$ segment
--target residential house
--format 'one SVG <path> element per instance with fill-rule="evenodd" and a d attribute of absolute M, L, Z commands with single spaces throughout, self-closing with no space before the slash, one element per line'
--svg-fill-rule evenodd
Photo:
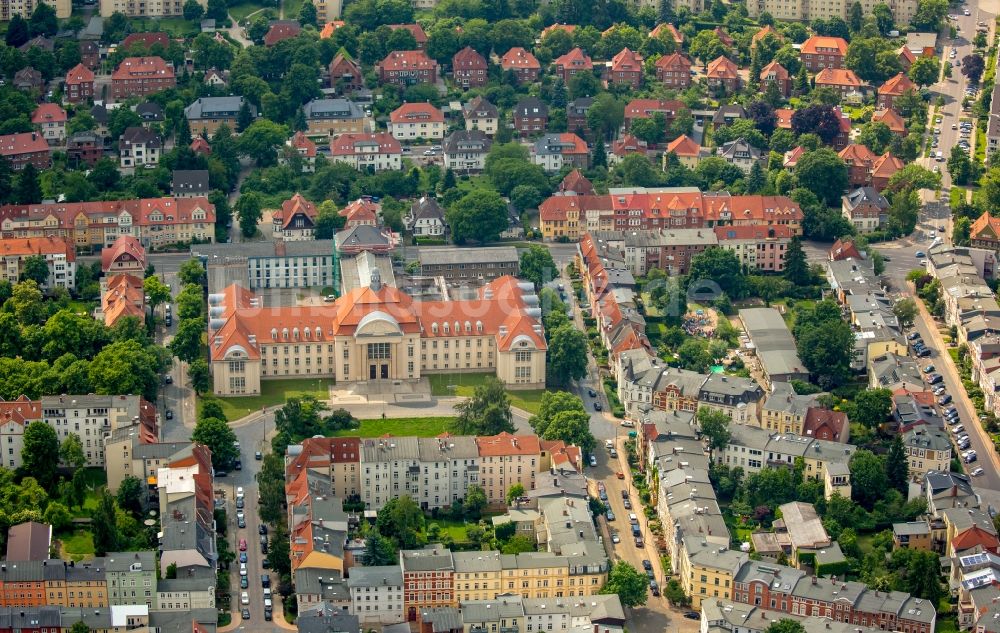
<path fill-rule="evenodd" d="M 208 170 L 174 170 L 172 174 L 172 182 L 171 193 L 175 198 L 206 197 L 211 193 L 211 188 L 209 182 L 209 174 Z"/>
<path fill-rule="evenodd" d="M 66 73 L 64 86 L 66 100 L 71 103 L 84 103 L 93 99 L 94 95 L 94 85 L 95 75 L 91 69 L 81 63 L 76 65 Z"/>
<path fill-rule="evenodd" d="M 513 116 L 515 130 L 523 137 L 531 136 L 545 131 L 548 123 L 548 106 L 536 97 L 526 97 L 515 105 Z"/>
<path fill-rule="evenodd" d="M 722 91 L 728 94 L 734 94 L 739 91 L 742 81 L 739 75 L 737 65 L 724 56 L 720 56 L 708 64 L 706 72 L 706 76 L 709 87 L 717 91 Z"/>
<path fill-rule="evenodd" d="M 407 218 L 407 228 L 416 237 L 420 236 L 427 237 L 439 238 L 444 236 L 447 228 L 444 211 L 435 199 L 430 197 L 421 197 L 411 205 L 409 214 Z"/>
<path fill-rule="evenodd" d="M 675 100 L 634 99 L 626 105 L 624 117 L 624 128 L 628 130 L 633 120 L 651 118 L 658 114 L 663 115 L 665 125 L 669 126 L 678 113 L 688 108 L 683 102 Z"/>
<path fill-rule="evenodd" d="M 591 58 L 584 53 L 581 48 L 575 47 L 567 53 L 553 60 L 554 73 L 563 80 L 564 84 L 569 85 L 571 78 L 578 73 L 593 72 L 593 64 Z"/>
<path fill-rule="evenodd" d="M 851 69 L 827 67 L 818 72 L 814 79 L 815 87 L 829 87 L 838 93 L 842 99 L 858 101 L 863 98 L 867 87 Z"/>
<path fill-rule="evenodd" d="M 762 161 L 764 160 L 763 156 L 760 150 L 752 146 L 749 142 L 742 138 L 725 143 L 717 149 L 717 154 L 727 162 L 736 166 L 741 169 L 744 173 L 749 173 L 755 163 L 763 167 Z"/>
<path fill-rule="evenodd" d="M 159 136 L 153 132 L 143 127 L 128 127 L 123 133 L 119 141 L 120 166 L 125 169 L 133 169 L 139 167 L 155 167 L 159 162 L 162 146 L 162 142 Z"/>
<path fill-rule="evenodd" d="M 357 617 L 360 624 L 364 625 L 377 624 L 393 624 L 403 621 L 404 609 L 403 574 L 399 564 L 383 566 L 358 566 L 352 567 L 346 583 L 351 595 L 351 606 L 349 613 Z M 352 629 L 348 633 L 355 633 Z"/>
<path fill-rule="evenodd" d="M 723 412 L 737 424 L 747 424 L 753 419 L 757 419 L 765 391 L 752 379 L 715 374 L 711 374 L 699 391 L 698 399 L 700 407 L 705 407 Z"/>
<path fill-rule="evenodd" d="M 452 59 L 452 70 L 455 83 L 460 87 L 467 89 L 473 87 L 480 87 L 486 85 L 488 78 L 488 65 L 486 59 L 473 48 L 467 46 L 455 54 Z"/>
<path fill-rule="evenodd" d="M 890 109 L 894 107 L 895 100 L 910 91 L 916 91 L 916 85 L 903 73 L 901 72 L 889 79 L 878 88 L 877 95 L 877 104 L 878 108 Z"/>
<path fill-rule="evenodd" d="M 667 144 L 664 159 L 665 162 L 667 159 L 667 155 L 672 154 L 676 156 L 680 163 L 690 169 L 694 169 L 697 165 L 703 153 L 701 146 L 695 141 L 686 135 L 683 134 Z M 666 166 L 666 161 L 663 165 Z"/>
<path fill-rule="evenodd" d="M 766 90 L 767 86 L 772 83 L 776 84 L 779 92 L 783 96 L 787 98 L 791 93 L 792 82 L 789 73 L 781 64 L 776 61 L 772 61 L 761 70 L 759 77 L 762 90 Z"/>
<path fill-rule="evenodd" d="M 565 164 L 578 168 L 585 169 L 589 166 L 589 150 L 585 141 L 571 133 L 563 133 L 559 134 L 547 134 L 539 138 L 532 146 L 532 159 L 534 163 L 540 165 L 548 172 L 559 172 Z"/>
<path fill-rule="evenodd" d="M 112 100 L 117 101 L 122 101 L 132 97 L 142 97 L 168 89 L 176 87 L 176 80 L 174 68 L 160 57 L 153 56 L 149 57 L 128 57 L 121 62 L 112 74 L 111 79 Z"/>
<path fill-rule="evenodd" d="M 644 70 L 642 55 L 625 48 L 613 57 L 610 63 L 610 73 L 606 78 L 608 85 L 622 85 L 627 86 L 634 90 L 638 90 L 641 84 Z"/>
<path fill-rule="evenodd" d="M 31 118 L 32 124 L 50 145 L 61 145 L 66 139 L 66 131 L 67 113 L 56 103 L 42 103 L 34 111 Z"/>
<path fill-rule="evenodd" d="M 885 123 L 893 133 L 899 136 L 905 137 L 908 133 L 905 122 L 895 109 L 891 108 L 883 108 L 875 111 L 872 116 L 871 121 Z"/>
<path fill-rule="evenodd" d="M 463 105 L 463 114 L 465 121 L 465 130 L 479 130 L 490 136 L 494 135 L 499 127 L 500 121 L 499 111 L 496 106 L 481 96 L 477 96 L 470 101 Z"/>
<path fill-rule="evenodd" d="M 138 432 L 137 426 L 153 427 L 155 433 L 156 408 L 139 395 L 82 395 L 41 396 L 40 403 L 44 422 L 54 429 L 60 443 L 72 434 L 80 437 L 87 467 L 105 468 L 105 436 L 123 428 Z"/>
<path fill-rule="evenodd" d="M 359 134 L 369 131 L 372 125 L 370 117 L 361 105 L 346 99 L 338 98 L 334 99 L 314 99 L 304 105 L 303 109 L 307 124 L 307 134 L 312 137 L 327 136 L 331 138 L 343 134 Z"/>
<path fill-rule="evenodd" d="M 271 47 L 281 41 L 295 38 L 301 33 L 301 26 L 297 21 L 291 20 L 273 20 L 263 38 L 264 46 Z"/>
<path fill-rule="evenodd" d="M 927 551 L 931 551 L 932 547 L 931 532 L 929 524 L 926 520 L 917 520 L 912 522 L 898 523 L 894 523 L 892 527 L 893 533 L 893 541 L 894 549 L 906 548 Z"/>
<path fill-rule="evenodd" d="M 136 105 L 132 109 L 139 117 L 143 126 L 148 129 L 155 125 L 161 125 L 165 120 L 165 114 L 162 107 L 157 102 L 147 101 Z"/>
<path fill-rule="evenodd" d="M 340 95 L 359 90 L 364 86 L 362 70 L 356 61 L 351 58 L 347 53 L 341 51 L 333 58 L 328 66 L 328 71 L 330 87 L 336 89 Z"/>
<path fill-rule="evenodd" d="M 302 164 L 301 171 L 304 173 L 311 173 L 315 171 L 315 164 L 318 151 L 317 145 L 303 132 L 297 131 L 286 143 L 285 155 L 279 158 L 279 164 L 287 164 L 292 157 L 298 157 Z"/>
<path fill-rule="evenodd" d="M 675 52 L 671 54 L 660 57 L 655 64 L 656 80 L 662 83 L 667 87 L 677 89 L 685 89 L 689 87 L 691 83 L 691 61 L 686 57 L 680 53 Z"/>
<path fill-rule="evenodd" d="M 393 24 L 387 25 L 394 30 L 404 30 L 410 32 L 413 36 L 416 43 L 416 48 L 421 51 L 425 50 L 428 41 L 428 37 L 422 27 L 419 23 L 409 23 L 407 24 Z"/>
<path fill-rule="evenodd" d="M 67 144 L 67 157 L 69 164 L 75 167 L 79 167 L 85 165 L 92 168 L 96 162 L 102 158 L 104 154 L 104 141 L 95 134 L 90 132 L 78 132 L 69 137 Z"/>
<path fill-rule="evenodd" d="M 806 40 L 801 46 L 799 52 L 800 59 L 804 66 L 812 73 L 817 73 L 826 68 L 844 68 L 844 61 L 848 48 L 848 44 L 843 38 L 815 35 Z"/>
<path fill-rule="evenodd" d="M 747 113 L 744 107 L 739 104 L 724 104 L 719 106 L 712 118 L 713 125 L 717 128 L 730 125 L 737 120 L 743 119 L 747 117 Z M 779 115 L 779 127 L 781 124 L 781 119 L 778 109 L 775 113 Z"/>
<path fill-rule="evenodd" d="M 233 133 L 238 133 L 237 122 L 238 116 L 245 103 L 243 96 L 228 96 L 224 97 L 200 97 L 184 109 L 184 113 L 192 130 L 213 135 L 222 124 L 227 125 Z M 257 111 L 255 105 L 246 102 L 253 120 L 257 117 Z"/>
<path fill-rule="evenodd" d="M 926 426 L 917 426 L 905 431 L 902 435 L 903 446 L 909 461 L 909 471 L 911 478 L 915 481 L 922 481 L 928 471 L 943 471 L 950 468 L 952 456 L 952 443 L 948 433 L 942 428 Z"/>
<path fill-rule="evenodd" d="M 339 211 L 340 215 L 346 218 L 345 227 L 347 229 L 363 225 L 376 227 L 381 224 L 380 218 L 381 214 L 381 204 L 360 198 L 347 204 L 344 208 Z"/>
<path fill-rule="evenodd" d="M 567 103 L 566 110 L 567 129 L 572 131 L 585 138 L 589 132 L 590 128 L 587 114 L 594 101 L 593 97 L 579 97 Z"/>
<path fill-rule="evenodd" d="M 559 184 L 558 191 L 564 193 L 575 193 L 579 195 L 592 195 L 595 193 L 592 183 L 578 169 L 574 169 L 567 174 Z"/>
<path fill-rule="evenodd" d="M 541 69 L 541 65 L 535 56 L 521 47 L 513 47 L 502 56 L 500 63 L 502 70 L 512 72 L 519 83 L 531 83 L 538 79 Z"/>
<path fill-rule="evenodd" d="M 988 212 L 985 212 L 973 222 L 970 228 L 970 247 L 988 249 L 995 251 L 1000 251 L 1000 218 L 993 216 Z"/>
<path fill-rule="evenodd" d="M 129 317 L 136 319 L 140 324 L 145 322 L 146 311 L 145 294 L 143 286 L 143 278 L 140 272 L 140 277 L 133 274 L 115 274 L 107 276 L 101 282 L 101 305 L 99 314 L 107 327 L 114 327 L 122 318 Z"/>
<path fill-rule="evenodd" d="M 45 87 L 45 82 L 42 73 L 30 66 L 27 66 L 15 72 L 12 82 L 14 87 L 23 92 L 31 92 L 40 91 Z"/>
<path fill-rule="evenodd" d="M 715 226 L 714 231 L 720 247 L 735 253 L 742 266 L 749 270 L 772 272 L 784 271 L 787 247 L 792 237 L 796 234 L 796 230 L 788 226 L 738 225 L 740 226 Z"/>
<path fill-rule="evenodd" d="M 228 71 L 221 71 L 215 68 L 210 68 L 205 71 L 203 82 L 207 85 L 218 88 L 225 88 L 228 84 L 227 75 L 228 77 Z"/>
<path fill-rule="evenodd" d="M 855 228 L 860 233 L 866 233 L 874 231 L 880 228 L 885 220 L 889 205 L 887 199 L 872 187 L 866 186 L 854 190 L 842 197 L 842 214 Z"/>
<path fill-rule="evenodd" d="M 280 209 L 275 210 L 272 214 L 274 237 L 284 241 L 311 240 L 314 238 L 315 224 L 318 212 L 314 204 L 307 200 L 299 193 L 295 193 L 290 199 L 284 201 Z"/>
<path fill-rule="evenodd" d="M 402 148 L 399 142 L 390 134 L 386 132 L 371 134 L 343 134 L 334 138 L 331 142 L 331 160 L 345 162 L 360 170 L 376 171 L 385 170 L 397 170 L 401 169 Z"/>
<path fill-rule="evenodd" d="M 43 289 L 51 290 L 57 287 L 69 290 L 75 287 L 76 271 L 76 254 L 74 246 L 61 237 L 48 236 L 29 238 L 8 238 L 0 239 L 0 278 L 12 284 L 21 281 L 25 262 L 29 258 L 41 256 L 45 260 L 49 273 L 48 277 L 42 285 Z"/>
<path fill-rule="evenodd" d="M 461 172 L 482 171 L 485 167 L 485 161 L 492 145 L 492 141 L 486 132 L 477 129 L 456 131 L 446 138 L 442 146 L 445 166 L 450 169 Z"/>
<path fill-rule="evenodd" d="M 390 113 L 389 132 L 396 140 L 415 141 L 419 139 L 428 140 L 439 140 L 444 138 L 445 123 L 443 113 L 432 105 L 428 103 L 405 103 Z"/>
<path fill-rule="evenodd" d="M 423 83 L 434 84 L 437 80 L 437 62 L 428 57 L 424 51 L 420 50 L 413 51 L 394 51 L 389 53 L 378 65 L 376 70 L 382 83 L 395 85 L 404 88 L 414 84 Z"/>
<path fill-rule="evenodd" d="M 611 146 L 610 151 L 607 155 L 608 165 L 616 165 L 630 154 L 634 154 L 639 153 L 645 156 L 647 155 L 648 145 L 645 141 L 641 141 L 631 134 L 626 133 L 621 138 L 614 141 Z"/>
<path fill-rule="evenodd" d="M 147 266 L 146 251 L 137 239 L 131 236 L 122 235 L 110 246 L 101 250 L 101 269 L 106 275 L 122 273 L 143 276 Z"/>
<path fill-rule="evenodd" d="M 29 132 L 4 135 L 0 135 L 0 155 L 7 161 L 10 168 L 15 171 L 19 171 L 29 163 L 39 170 L 48 169 L 51 165 L 51 152 L 48 144 L 42 136 L 36 132 Z"/>

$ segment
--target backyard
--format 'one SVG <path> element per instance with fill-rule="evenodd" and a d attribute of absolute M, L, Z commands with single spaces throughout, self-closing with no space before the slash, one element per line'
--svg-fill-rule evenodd
<path fill-rule="evenodd" d="M 265 8 L 263 4 L 250 0 L 246 0 L 237 3 L 229 7 L 229 12 L 233 19 L 238 22 L 242 22 L 247 16 Z"/>
<path fill-rule="evenodd" d="M 435 374 L 427 376 L 431 385 L 432 395 L 441 397 L 446 396 L 454 396 L 471 397 L 476 386 L 483 384 L 486 377 L 494 375 L 487 373 L 461 373 L 457 374 Z M 538 413 L 541 402 L 541 397 L 545 390 L 535 389 L 537 390 L 507 390 L 512 406 L 534 414 Z"/>
<path fill-rule="evenodd" d="M 92 534 L 92 531 L 88 528 L 78 529 L 71 533 L 57 538 L 56 540 L 60 543 L 60 557 L 77 562 L 83 560 L 88 559 L 93 557 L 95 552 Z"/>
<path fill-rule="evenodd" d="M 319 400 L 330 400 L 329 389 L 333 381 L 326 379 L 292 379 L 288 380 L 269 380 L 261 382 L 261 395 L 252 396 L 218 398 L 224 413 L 229 421 L 240 419 L 261 408 L 284 404 L 288 399 L 310 395 Z"/>
<path fill-rule="evenodd" d="M 394 418 L 361 420 L 361 425 L 359 429 L 350 429 L 339 431 L 334 435 L 343 436 L 378 437 L 388 434 L 398 436 L 434 437 L 446 431 L 455 418 L 445 416 L 441 417 L 424 417 Z"/>

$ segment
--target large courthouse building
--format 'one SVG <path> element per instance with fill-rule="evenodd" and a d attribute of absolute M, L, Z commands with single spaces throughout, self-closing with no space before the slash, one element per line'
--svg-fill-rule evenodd
<path fill-rule="evenodd" d="M 476 299 L 419 301 L 382 282 L 376 273 L 368 286 L 354 289 L 330 304 L 318 306 L 265 307 L 260 297 L 236 284 L 228 287 L 223 293 L 210 295 L 209 341 L 215 394 L 220 395 L 260 394 L 261 380 L 301 377 L 334 379 L 338 384 L 380 380 L 416 380 L 426 373 L 493 372 L 512 389 L 544 388 L 546 348 L 538 299 L 531 284 L 506 275 L 481 287 Z"/>

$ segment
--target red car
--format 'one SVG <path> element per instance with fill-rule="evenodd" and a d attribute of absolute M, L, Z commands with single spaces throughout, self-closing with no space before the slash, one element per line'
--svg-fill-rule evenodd
<path fill-rule="evenodd" d="M 246 551 L 247 549 L 247 543 L 245 539 L 240 539 L 239 546 L 239 550 L 242 551 Z"/>

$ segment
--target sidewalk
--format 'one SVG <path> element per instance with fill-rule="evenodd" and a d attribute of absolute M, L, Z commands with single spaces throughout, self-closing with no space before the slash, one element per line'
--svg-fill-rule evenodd
<path fill-rule="evenodd" d="M 298 627 L 285 621 L 283 611 L 283 600 L 280 598 L 275 598 L 275 608 L 273 611 L 273 619 L 271 624 L 283 630 L 297 631 Z M 240 610 L 231 613 L 231 620 L 229 624 L 224 627 L 217 628 L 218 633 L 228 633 L 244 626 Z"/>

